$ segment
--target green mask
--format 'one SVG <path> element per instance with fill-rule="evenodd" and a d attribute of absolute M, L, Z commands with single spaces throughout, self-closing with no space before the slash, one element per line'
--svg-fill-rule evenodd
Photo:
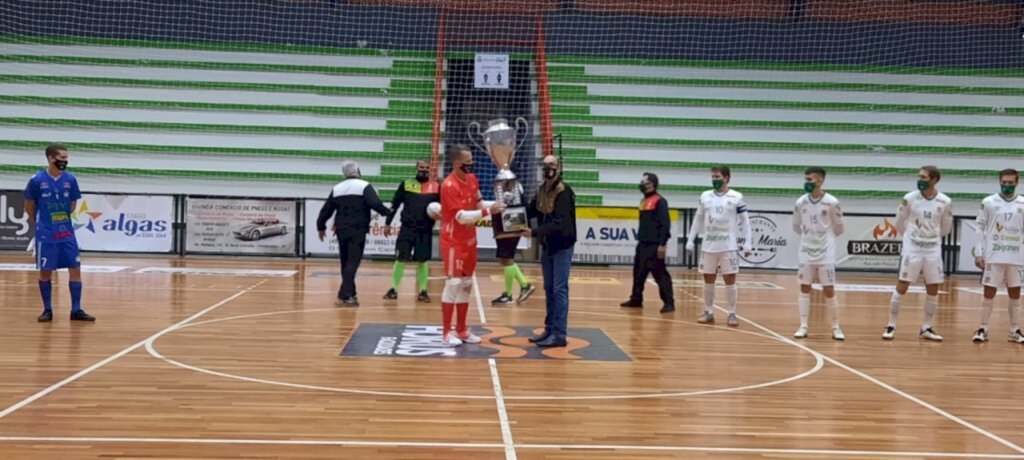
<path fill-rule="evenodd" d="M 1001 185 L 1000 189 L 1002 194 L 1006 196 L 1011 196 L 1015 193 L 1016 185 Z"/>
<path fill-rule="evenodd" d="M 721 189 L 724 184 L 724 180 L 712 180 L 712 185 L 715 190 L 717 190 Z"/>
<path fill-rule="evenodd" d="M 918 190 L 923 192 L 924 191 L 929 188 L 930 184 L 930 180 L 918 180 L 917 182 L 917 186 Z"/>
<path fill-rule="evenodd" d="M 805 182 L 803 186 L 804 191 L 807 193 L 812 193 L 817 188 L 815 183 L 811 182 Z"/>

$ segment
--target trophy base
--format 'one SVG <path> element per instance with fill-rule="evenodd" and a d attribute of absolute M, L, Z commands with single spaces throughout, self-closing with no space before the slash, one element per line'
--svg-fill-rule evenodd
<path fill-rule="evenodd" d="M 495 216 L 493 224 L 495 235 L 497 239 L 519 236 L 522 231 L 529 228 L 528 220 L 525 206 L 507 207 L 500 216 Z"/>

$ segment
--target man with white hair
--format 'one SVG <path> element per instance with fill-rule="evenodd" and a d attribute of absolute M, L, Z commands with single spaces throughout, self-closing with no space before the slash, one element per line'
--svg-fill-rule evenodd
<path fill-rule="evenodd" d="M 448 156 L 452 166 L 452 171 L 442 184 L 440 196 L 442 210 L 441 223 L 441 248 L 446 279 L 442 302 L 443 322 L 443 343 L 451 348 L 466 343 L 480 343 L 481 339 L 470 332 L 467 323 L 469 295 L 472 289 L 477 259 L 477 248 L 476 223 L 489 215 L 502 213 L 504 205 L 484 202 L 480 194 L 478 181 L 472 170 L 474 162 L 472 152 L 467 146 L 459 144 L 449 147 Z M 456 334 L 452 334 L 452 316 L 457 311 Z"/>
<path fill-rule="evenodd" d="M 338 241 L 342 280 L 336 302 L 338 306 L 359 307 L 355 282 L 355 276 L 363 256 L 372 210 L 383 216 L 389 215 L 390 211 L 384 206 L 374 188 L 367 182 L 361 179 L 361 172 L 355 161 L 347 160 L 342 163 L 342 171 L 346 179 L 333 188 L 319 214 L 317 221 L 320 242 L 325 239 L 328 219 L 334 218 L 334 226 Z"/>

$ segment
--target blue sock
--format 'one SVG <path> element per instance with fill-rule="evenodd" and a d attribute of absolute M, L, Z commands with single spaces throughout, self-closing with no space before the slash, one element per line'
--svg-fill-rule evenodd
<path fill-rule="evenodd" d="M 81 310 L 82 282 L 80 281 L 69 281 L 69 288 L 71 293 L 72 305 L 72 312 L 75 312 Z"/>
<path fill-rule="evenodd" d="M 44 307 L 44 311 L 52 311 L 52 281 L 45 281 L 39 280 L 39 288 Z"/>

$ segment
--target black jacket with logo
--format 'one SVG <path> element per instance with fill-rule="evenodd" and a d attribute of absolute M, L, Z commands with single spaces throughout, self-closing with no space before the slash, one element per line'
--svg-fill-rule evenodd
<path fill-rule="evenodd" d="M 335 230 L 338 235 L 345 236 L 363 235 L 369 231 L 370 215 L 371 209 L 379 214 L 385 216 L 389 215 L 389 210 L 381 201 L 373 187 L 365 180 L 352 178 L 335 185 L 320 212 L 316 223 L 318 231 L 326 231 L 327 221 L 334 217 Z"/>
<path fill-rule="evenodd" d="M 659 245 L 666 245 L 671 237 L 671 222 L 667 200 L 659 194 L 655 193 L 643 198 L 640 203 L 638 243 L 655 243 Z"/>
<path fill-rule="evenodd" d="M 427 215 L 427 208 L 430 203 L 440 202 L 440 189 L 437 181 L 429 181 L 422 183 L 414 180 L 401 182 L 392 200 L 391 211 L 386 220 L 386 225 L 391 225 L 397 213 L 399 207 L 402 206 L 401 219 L 402 227 L 422 231 L 432 231 L 435 221 Z"/>
<path fill-rule="evenodd" d="M 564 184 L 566 188 L 556 197 L 554 209 L 551 213 L 541 213 L 537 207 L 537 198 L 533 199 L 527 208 L 527 214 L 530 219 L 537 219 L 537 226 L 533 227 L 536 238 L 540 243 L 551 255 L 574 246 L 577 241 L 575 202 L 575 193 L 568 184 Z"/>

